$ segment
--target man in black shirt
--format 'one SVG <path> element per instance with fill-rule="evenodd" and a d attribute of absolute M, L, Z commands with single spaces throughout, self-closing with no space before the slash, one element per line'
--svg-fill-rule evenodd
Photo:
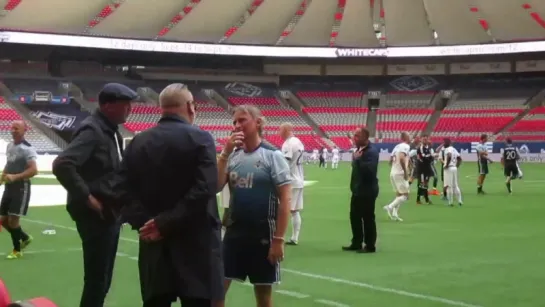
<path fill-rule="evenodd" d="M 513 146 L 511 138 L 507 137 L 506 140 L 506 146 L 504 149 L 503 154 L 501 160 L 502 165 L 504 169 L 504 175 L 506 178 L 506 186 L 510 195 L 512 193 L 511 184 L 511 180 L 517 178 L 521 178 L 521 173 L 518 164 L 518 160 L 520 159 L 520 155 L 519 151 L 517 147 Z"/>
<path fill-rule="evenodd" d="M 346 251 L 355 251 L 359 253 L 374 253 L 376 249 L 375 245 L 377 236 L 375 218 L 375 202 L 379 192 L 377 173 L 379 157 L 378 149 L 369 141 L 369 131 L 365 128 L 359 128 L 355 131 L 354 138 L 354 144 L 357 146 L 353 156 L 350 187 L 352 194 L 350 208 L 350 220 L 353 238 L 350 245 L 341 247 Z M 366 244 L 362 248 L 362 243 Z"/>
<path fill-rule="evenodd" d="M 111 83 L 104 86 L 99 95 L 99 108 L 94 114 L 86 118 L 75 132 L 69 146 L 53 161 L 53 173 L 61 184 L 68 192 L 67 210 L 74 221 L 82 243 L 84 271 L 84 284 L 80 307 L 102 307 L 106 296 L 110 288 L 120 231 L 120 224 L 109 206 L 103 200 L 104 195 L 115 194 L 109 183 L 120 164 L 123 151 L 122 138 L 117 126 L 125 122 L 131 111 L 131 101 L 137 98 L 137 93 L 122 84 Z"/>
<path fill-rule="evenodd" d="M 422 143 L 417 149 L 417 165 L 418 183 L 417 204 L 421 204 L 420 200 L 421 196 L 424 198 L 427 204 L 431 204 L 428 195 L 428 184 L 430 177 L 434 176 L 434 173 L 432 165 L 434 160 L 433 151 L 428 141 L 428 135 L 422 135 Z"/>

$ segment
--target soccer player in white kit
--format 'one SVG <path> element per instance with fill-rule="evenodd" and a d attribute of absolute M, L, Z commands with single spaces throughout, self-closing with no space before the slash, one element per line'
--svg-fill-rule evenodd
<path fill-rule="evenodd" d="M 319 155 L 319 151 L 318 149 L 314 149 L 312 153 L 311 159 L 314 165 L 315 164 L 318 162 Z"/>
<path fill-rule="evenodd" d="M 410 142 L 410 137 L 407 132 L 403 132 L 401 135 L 402 142 L 400 143 L 394 148 L 390 162 L 391 168 L 390 179 L 395 192 L 396 192 L 396 198 L 389 204 L 383 207 L 387 212 L 390 219 L 397 221 L 402 221 L 398 213 L 401 205 L 408 200 L 410 190 L 409 179 L 409 170 L 408 166 L 409 162 Z"/>
<path fill-rule="evenodd" d="M 459 206 L 463 205 L 461 192 L 458 183 L 458 168 L 462 161 L 460 153 L 453 147 L 452 148 L 450 139 L 445 139 L 444 150 L 445 159 L 444 164 L 444 186 L 447 192 L 447 200 L 449 206 L 453 206 L 453 196 L 455 195 L 457 199 Z"/>
<path fill-rule="evenodd" d="M 340 159 L 340 154 L 339 150 L 335 145 L 332 150 L 332 169 L 337 169 Z"/>
<path fill-rule="evenodd" d="M 304 182 L 303 161 L 304 145 L 298 138 L 293 135 L 293 127 L 291 123 L 283 123 L 280 127 L 279 133 L 284 142 L 282 146 L 282 152 L 289 163 L 292 180 L 291 215 L 292 229 L 292 235 L 290 240 L 285 243 L 288 245 L 297 245 L 302 224 L 302 220 L 300 212 L 303 208 L 303 192 Z"/>

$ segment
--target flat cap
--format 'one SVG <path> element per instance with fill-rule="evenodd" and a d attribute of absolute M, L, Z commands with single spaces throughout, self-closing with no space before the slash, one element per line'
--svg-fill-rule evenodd
<path fill-rule="evenodd" d="M 99 104 L 113 103 L 117 101 L 130 101 L 134 100 L 138 98 L 138 94 L 127 86 L 117 83 L 107 83 L 102 89 L 99 94 L 98 98 Z"/>

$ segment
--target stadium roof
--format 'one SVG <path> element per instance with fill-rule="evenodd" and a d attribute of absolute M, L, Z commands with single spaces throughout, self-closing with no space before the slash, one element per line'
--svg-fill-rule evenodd
<path fill-rule="evenodd" d="M 5 9 L 0 15 L 0 28 L 45 32 L 52 32 L 176 41 L 239 44 L 306 46 L 379 47 L 383 43 L 389 46 L 410 46 L 475 44 L 512 41 L 545 39 L 545 1 L 541 0 L 215 0 L 54 0 L 41 1 L 23 0 L 0 0 Z M 384 27 L 382 37 L 375 32 L 380 32 L 382 23 Z"/>

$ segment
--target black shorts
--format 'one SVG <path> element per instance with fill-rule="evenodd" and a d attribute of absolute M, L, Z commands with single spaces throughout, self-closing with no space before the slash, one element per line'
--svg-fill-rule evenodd
<path fill-rule="evenodd" d="M 26 216 L 28 210 L 31 192 L 31 186 L 30 181 L 21 181 L 17 182 L 11 183 L 5 185 L 5 189 L 0 202 L 0 215 L 5 216 L 11 215 L 18 216 Z"/>
<path fill-rule="evenodd" d="M 433 177 L 435 174 L 434 170 L 433 169 L 433 165 L 425 163 L 427 164 L 418 164 L 417 169 L 418 179 L 419 177 L 422 181 L 425 178 Z"/>
<path fill-rule="evenodd" d="M 488 166 L 488 162 L 479 161 L 478 164 L 478 170 L 480 175 L 487 175 L 489 173 Z"/>
<path fill-rule="evenodd" d="M 441 166 L 441 181 L 444 182 L 444 167 L 442 163 Z"/>
<path fill-rule="evenodd" d="M 244 282 L 248 278 L 250 282 L 255 285 L 272 285 L 280 282 L 280 263 L 272 264 L 267 260 L 270 246 L 270 238 L 266 237 L 260 238 L 257 236 L 249 236 L 231 235 L 228 228 L 223 241 L 223 252 L 225 276 L 226 279 L 236 280 Z"/>
<path fill-rule="evenodd" d="M 519 168 L 517 164 L 515 163 L 506 163 L 504 167 L 504 176 L 506 177 L 510 177 L 514 179 L 518 177 L 519 175 Z"/>

